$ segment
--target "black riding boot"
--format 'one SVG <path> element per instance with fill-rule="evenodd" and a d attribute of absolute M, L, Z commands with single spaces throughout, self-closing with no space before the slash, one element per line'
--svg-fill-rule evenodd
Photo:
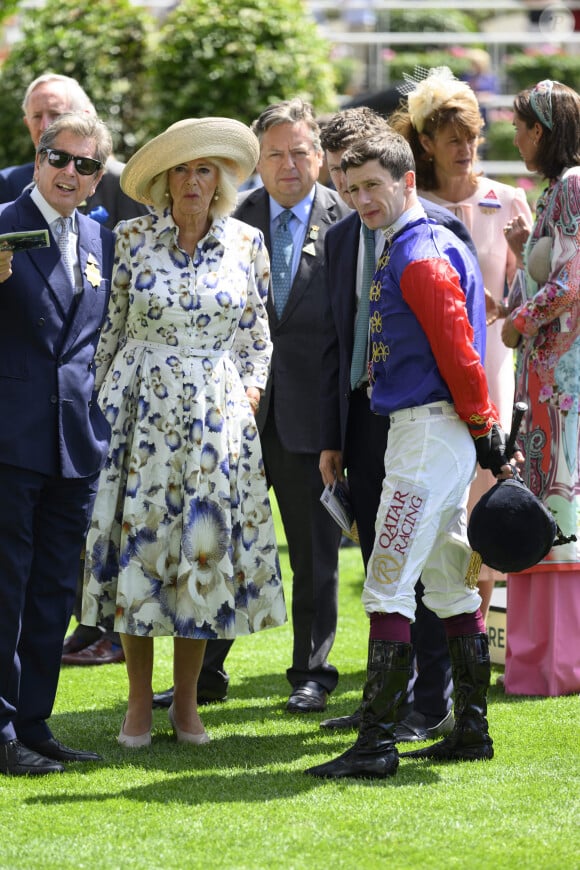
<path fill-rule="evenodd" d="M 449 645 L 455 696 L 454 703 L 455 725 L 452 732 L 441 741 L 427 748 L 401 753 L 401 757 L 424 758 L 447 761 L 490 759 L 493 757 L 493 742 L 488 733 L 487 710 L 486 696 L 490 681 L 491 668 L 487 635 L 483 633 L 449 638 Z"/>
<path fill-rule="evenodd" d="M 319 777 L 330 778 L 352 777 L 365 778 L 383 778 L 394 775 L 398 767 L 398 754 L 395 744 L 395 727 L 398 720 L 398 708 L 405 698 L 409 679 L 412 654 L 411 644 L 377 640 L 369 640 L 369 647 L 366 683 L 364 687 L 358 738 L 354 746 L 332 761 L 307 769 L 306 773 Z"/>

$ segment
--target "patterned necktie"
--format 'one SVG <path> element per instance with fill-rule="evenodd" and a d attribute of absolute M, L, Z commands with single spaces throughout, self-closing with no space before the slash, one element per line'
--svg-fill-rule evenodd
<path fill-rule="evenodd" d="M 63 263 L 66 269 L 73 286 L 75 285 L 74 274 L 69 242 L 69 234 L 71 230 L 72 221 L 70 217 L 61 217 L 56 221 L 57 229 L 57 241 Z"/>
<path fill-rule="evenodd" d="M 355 389 L 361 380 L 365 377 L 368 359 L 369 305 L 369 294 L 376 267 L 375 246 L 375 240 L 374 231 L 362 224 L 362 232 L 364 243 L 364 250 L 363 269 L 361 287 L 361 296 L 356 319 L 350 377 L 351 389 Z"/>
<path fill-rule="evenodd" d="M 273 236 L 272 251 L 271 274 L 275 309 L 279 319 L 282 315 L 288 299 L 292 282 L 293 239 L 289 227 L 289 222 L 293 212 L 287 209 L 281 212 L 276 229 Z"/>

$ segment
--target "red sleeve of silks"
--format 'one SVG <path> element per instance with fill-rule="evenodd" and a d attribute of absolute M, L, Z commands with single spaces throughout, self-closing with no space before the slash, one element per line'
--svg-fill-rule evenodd
<path fill-rule="evenodd" d="M 468 317 L 464 292 L 461 286 L 458 274 L 451 264 L 443 259 L 425 259 L 412 262 L 405 269 L 401 277 L 400 285 L 403 298 L 417 319 L 428 339 L 439 370 L 451 393 L 457 414 L 467 425 L 473 438 L 484 436 L 499 419 L 498 413 L 489 396 L 486 376 L 480 357 L 473 344 L 474 332 Z"/>

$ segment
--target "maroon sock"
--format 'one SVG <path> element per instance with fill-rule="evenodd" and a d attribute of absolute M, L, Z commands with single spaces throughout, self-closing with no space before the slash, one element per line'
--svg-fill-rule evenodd
<path fill-rule="evenodd" d="M 370 640 L 381 640 L 404 643 L 410 643 L 411 639 L 410 626 L 410 620 L 406 617 L 398 613 L 370 613 Z"/>
<path fill-rule="evenodd" d="M 486 633 L 486 627 L 480 608 L 473 613 L 465 613 L 443 619 L 444 626 L 448 637 L 454 637 Z"/>

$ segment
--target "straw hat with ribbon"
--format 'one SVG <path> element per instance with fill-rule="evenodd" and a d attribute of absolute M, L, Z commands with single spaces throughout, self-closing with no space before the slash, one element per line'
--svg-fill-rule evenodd
<path fill-rule="evenodd" d="M 152 183 L 157 176 L 175 166 L 200 158 L 221 158 L 230 166 L 239 185 L 253 173 L 259 157 L 259 143 L 253 132 L 241 122 L 220 116 L 195 119 L 187 119 L 174 123 L 167 130 L 148 142 L 130 158 L 121 175 L 121 187 L 128 196 L 146 205 L 154 204 L 150 191 Z"/>

